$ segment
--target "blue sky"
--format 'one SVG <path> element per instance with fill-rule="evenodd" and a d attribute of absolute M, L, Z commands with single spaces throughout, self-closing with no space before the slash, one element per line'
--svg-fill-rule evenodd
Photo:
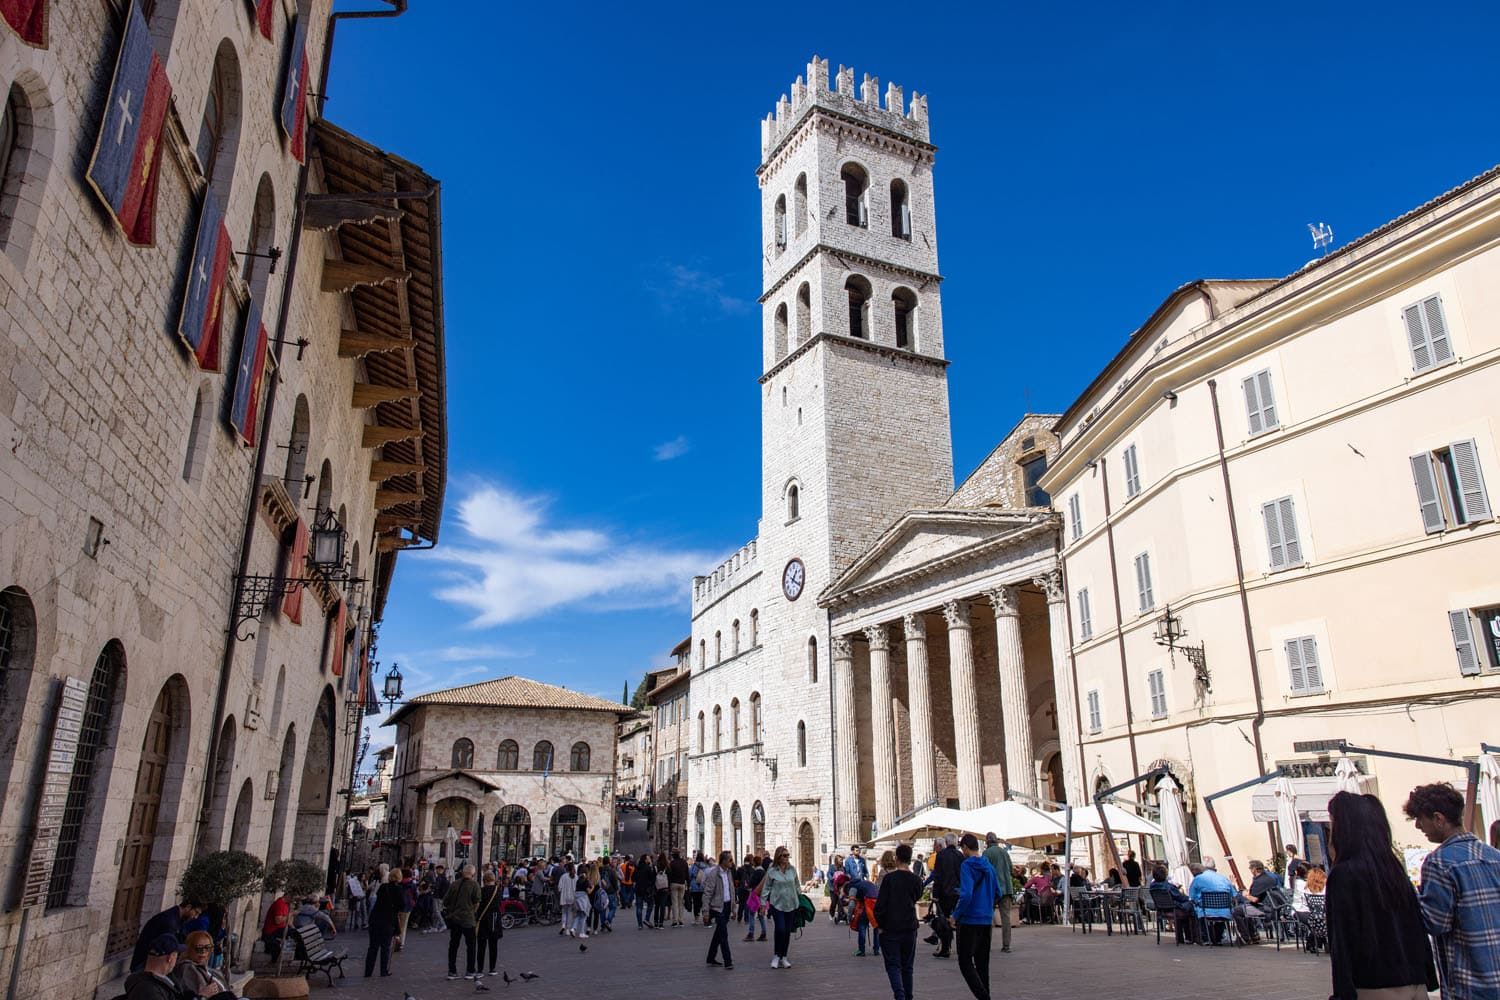
<path fill-rule="evenodd" d="M 1314 256 L 1305 224 L 1325 220 L 1344 243 L 1500 161 L 1500 106 L 1494 99 L 1500 12 L 1493 4 L 1185 5 L 992 5 L 653 6 L 414 1 L 400 20 L 341 23 L 326 111 L 331 120 L 421 165 L 443 182 L 450 461 L 447 511 L 438 550 L 402 556 L 381 639 L 382 661 L 400 660 L 411 693 L 513 672 L 614 698 L 688 633 L 688 579 L 754 535 L 759 509 L 759 281 L 758 124 L 814 53 L 930 96 L 955 461 L 963 477 L 1025 411 L 1061 411 L 1173 288 L 1194 278 L 1284 276 Z"/>

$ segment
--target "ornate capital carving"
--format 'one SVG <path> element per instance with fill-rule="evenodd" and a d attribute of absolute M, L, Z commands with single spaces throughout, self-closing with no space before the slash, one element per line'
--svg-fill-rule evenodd
<path fill-rule="evenodd" d="M 852 640 L 850 636 L 840 635 L 832 637 L 832 656 L 835 661 L 840 660 L 850 661 L 853 657 Z"/>
<path fill-rule="evenodd" d="M 917 613 L 908 613 L 902 618 L 905 640 L 910 641 L 925 641 L 926 636 L 924 615 Z"/>
<path fill-rule="evenodd" d="M 871 651 L 878 652 L 888 652 L 890 647 L 890 639 L 888 629 L 883 625 L 877 625 L 864 628 L 864 633 L 869 643 Z"/>
<path fill-rule="evenodd" d="M 987 590 L 984 594 L 989 600 L 997 617 L 1015 617 L 1019 615 L 1018 596 L 1016 587 L 1007 585 Z"/>
<path fill-rule="evenodd" d="M 965 601 L 949 601 L 943 605 L 942 611 L 949 629 L 969 629 L 971 625 L 969 614 L 970 604 Z"/>
<path fill-rule="evenodd" d="M 1061 570 L 1053 570 L 1035 578 L 1033 582 L 1045 592 L 1049 604 L 1062 603 L 1065 599 Z"/>

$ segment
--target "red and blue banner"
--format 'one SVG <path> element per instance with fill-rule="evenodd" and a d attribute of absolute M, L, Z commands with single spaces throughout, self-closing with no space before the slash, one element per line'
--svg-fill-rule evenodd
<path fill-rule="evenodd" d="M 231 244 L 223 212 L 211 187 L 206 187 L 179 325 L 179 334 L 192 351 L 201 369 L 214 372 L 221 371 L 220 344 L 224 294 L 231 255 Z"/>
<path fill-rule="evenodd" d="M 346 652 L 347 605 L 343 599 L 339 598 L 331 620 L 332 633 L 328 644 L 330 659 L 329 667 L 334 676 L 342 677 Z"/>
<path fill-rule="evenodd" d="M 273 0 L 247 0 L 257 27 L 261 35 L 268 40 L 272 40 L 273 10 Z"/>
<path fill-rule="evenodd" d="M 265 366 L 268 336 L 263 321 L 260 302 L 252 295 L 245 320 L 230 413 L 230 422 L 246 445 L 254 447 L 257 417 Z"/>
<path fill-rule="evenodd" d="M 162 154 L 163 127 L 172 89 L 137 3 L 132 3 L 127 12 L 124 32 L 102 124 L 88 172 L 88 180 L 108 208 L 129 243 L 142 246 L 154 245 L 154 214 Z"/>
<path fill-rule="evenodd" d="M 289 581 L 305 578 L 307 573 L 306 563 L 310 539 L 310 534 L 306 521 L 299 516 L 295 525 L 292 545 L 289 554 L 286 575 Z M 302 610 L 304 586 L 300 583 L 293 584 L 289 582 L 283 600 L 281 608 L 282 615 L 292 623 L 300 625 L 302 621 Z"/>
<path fill-rule="evenodd" d="M 308 63 L 306 48 L 306 18 L 300 15 L 296 19 L 284 86 L 284 94 L 280 112 L 280 120 L 282 128 L 289 138 L 289 152 L 300 164 L 305 158 L 306 99 L 307 91 Z"/>
<path fill-rule="evenodd" d="M 34 47 L 47 48 L 47 35 L 48 5 L 47 0 L 0 0 L 0 17 L 11 27 L 24 43 Z"/>

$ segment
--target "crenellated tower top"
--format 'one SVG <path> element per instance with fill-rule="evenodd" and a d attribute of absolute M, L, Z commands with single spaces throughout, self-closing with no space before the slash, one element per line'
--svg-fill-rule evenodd
<path fill-rule="evenodd" d="M 887 85 L 882 106 L 878 78 L 866 73 L 856 94 L 853 68 L 839 65 L 835 89 L 829 87 L 829 61 L 814 55 L 808 64 L 805 78 L 799 75 L 792 85 L 789 98 L 785 93 L 780 97 L 775 108 L 761 123 L 762 162 L 767 161 L 785 138 L 792 134 L 796 125 L 815 106 L 924 144 L 930 144 L 927 97 L 913 92 L 908 107 L 902 87 L 892 83 Z"/>

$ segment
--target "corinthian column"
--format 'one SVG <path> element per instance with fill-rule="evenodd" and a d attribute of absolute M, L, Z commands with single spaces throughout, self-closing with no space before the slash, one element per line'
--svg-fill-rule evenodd
<path fill-rule="evenodd" d="M 1032 737 L 1025 677 L 1025 666 L 1020 625 L 1017 592 L 1014 586 L 1002 586 L 986 592 L 995 613 L 1001 710 L 1004 721 L 1005 751 L 1005 773 L 1008 792 L 1035 793 L 1032 762 Z"/>
<path fill-rule="evenodd" d="M 897 811 L 896 771 L 894 757 L 895 738 L 893 720 L 889 663 L 889 633 L 884 625 L 875 625 L 864 630 L 869 643 L 871 706 L 874 764 L 873 771 L 877 830 L 882 833 L 893 825 Z"/>
<path fill-rule="evenodd" d="M 980 758 L 980 736 L 973 657 L 969 602 L 951 601 L 942 606 L 948 628 L 952 704 L 960 809 L 974 809 L 985 804 L 983 776 Z"/>
<path fill-rule="evenodd" d="M 1061 571 L 1055 570 L 1036 578 L 1034 582 L 1045 591 L 1048 603 L 1050 643 L 1057 717 L 1066 797 L 1069 802 L 1078 805 L 1086 802 L 1080 768 L 1080 761 L 1077 698 L 1069 665 L 1069 644 L 1066 600 Z"/>
<path fill-rule="evenodd" d="M 933 747 L 927 642 L 924 617 L 920 614 L 907 614 L 902 618 L 906 643 L 914 807 L 922 808 L 933 802 L 937 795 L 935 760 Z"/>
<path fill-rule="evenodd" d="M 835 776 L 837 811 L 835 817 L 835 842 L 843 843 L 866 839 L 859 831 L 860 809 L 860 794 L 858 782 L 857 712 L 856 708 L 852 642 L 848 636 L 835 636 L 832 641 L 832 660 L 837 706 L 835 721 Z"/>

